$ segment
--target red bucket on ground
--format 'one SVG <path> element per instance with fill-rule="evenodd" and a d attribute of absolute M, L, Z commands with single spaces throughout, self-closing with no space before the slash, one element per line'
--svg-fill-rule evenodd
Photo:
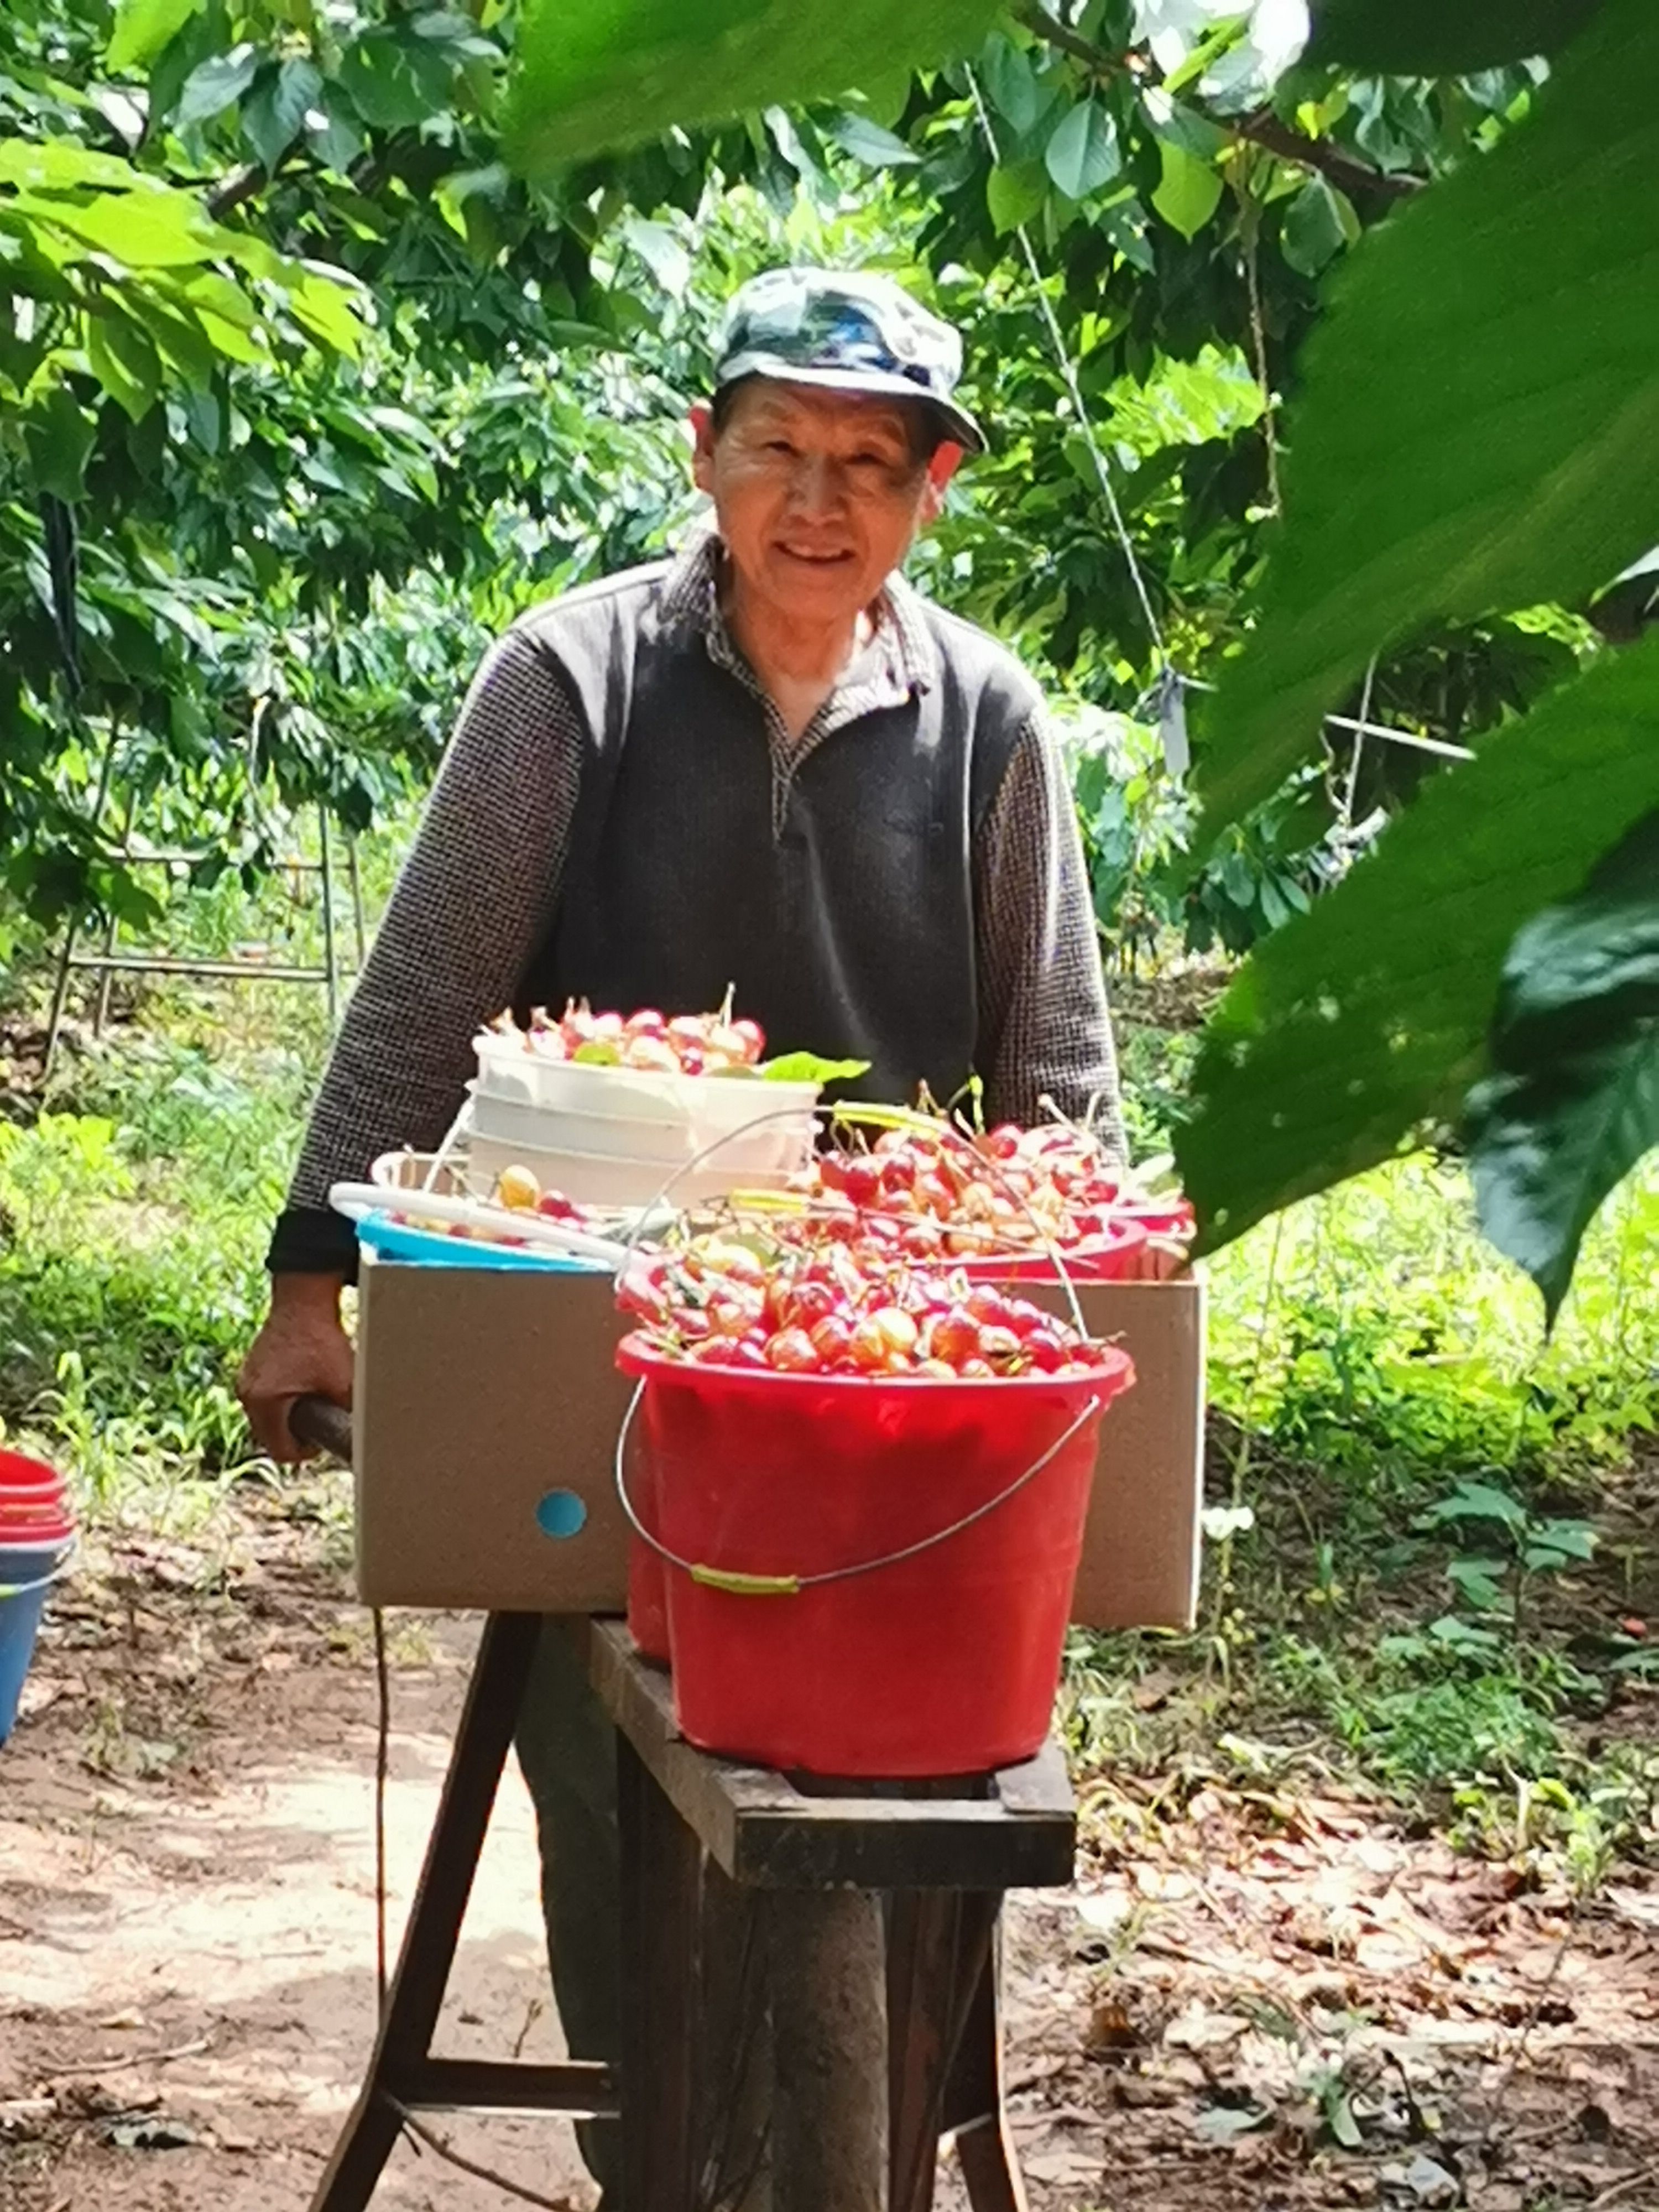
<path fill-rule="evenodd" d="M 0 1535 L 21 1543 L 54 1540 L 72 1531 L 73 1520 L 64 1477 L 44 1463 L 15 1452 L 0 1449 Z"/>
<path fill-rule="evenodd" d="M 666 1570 L 677 1721 L 698 1747 L 765 1765 L 825 1775 L 914 1778 L 983 1772 L 1034 1755 L 1049 1727 L 1104 1406 L 1133 1380 L 1127 1356 L 1089 1376 L 945 1382 L 744 1373 L 663 1360 L 630 1337 L 619 1347 L 619 1364 L 648 1381 L 641 1411 L 655 1477 L 655 1507 L 641 1516 L 665 1548 L 700 1572 Z M 1075 1431 L 1032 1479 L 982 1517 L 939 1543 L 927 1541 L 1008 1489 L 1077 1423 Z M 761 1588 L 721 1587 L 704 1576 L 758 1581 Z M 888 1554 L 922 1545 L 911 1557 L 877 1565 Z M 791 1578 L 806 1586 L 770 1590 L 769 1581 Z"/>
<path fill-rule="evenodd" d="M 54 1470 L 22 1455 L 0 1450 L 0 1745 L 7 1741 L 15 1722 L 49 1587 L 63 1571 L 74 1540 L 74 1519 L 64 1482 Z"/>

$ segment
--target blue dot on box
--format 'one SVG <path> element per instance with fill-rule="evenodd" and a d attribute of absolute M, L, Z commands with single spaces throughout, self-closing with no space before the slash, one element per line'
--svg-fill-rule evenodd
<path fill-rule="evenodd" d="M 587 1518 L 587 1509 L 582 1498 L 575 1492 L 566 1489 L 554 1489 L 545 1493 L 538 1503 L 535 1516 L 538 1527 L 544 1534 L 556 1540 L 569 1539 L 580 1533 Z"/>

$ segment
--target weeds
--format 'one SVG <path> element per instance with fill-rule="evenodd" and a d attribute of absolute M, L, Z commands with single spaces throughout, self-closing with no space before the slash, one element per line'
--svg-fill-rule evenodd
<path fill-rule="evenodd" d="M 1659 1802 L 1659 1754 L 1617 1735 L 1659 1672 L 1645 1612 L 1659 1609 L 1659 1575 L 1651 1547 L 1653 1433 L 1659 1414 L 1659 1304 L 1649 1296 L 1659 1243 L 1659 1171 L 1634 1177 L 1592 1230 L 1574 1293 L 1548 1341 L 1535 1291 L 1479 1238 L 1461 1166 L 1420 1156 L 1399 1160 L 1261 1227 L 1211 1263 L 1211 1552 L 1199 1634 L 1074 1638 L 1064 1711 L 1083 1762 L 1173 1776 L 1178 1790 L 1219 1770 L 1261 1780 L 1310 1766 L 1336 1770 L 1451 1826 L 1456 1839 L 1593 1887 L 1615 1856 L 1650 1855 Z M 1165 1041 L 1176 1066 L 1189 1041 L 1142 1032 L 1124 1053 L 1129 1071 L 1152 1067 Z"/>
<path fill-rule="evenodd" d="M 269 1055 L 234 1075 L 196 1046 L 145 1039 L 129 1052 L 109 1048 L 82 1069 L 77 1104 L 105 1110 L 44 1111 L 32 1127 L 0 1123 L 0 1419 L 36 1431 L 72 1471 L 84 1503 L 96 1511 L 154 1510 L 155 1499 L 198 1475 L 233 1468 L 247 1455 L 246 1433 L 231 1386 L 236 1364 L 263 1308 L 263 1249 L 295 1138 L 306 1079 L 300 1067 L 274 1066 Z"/>

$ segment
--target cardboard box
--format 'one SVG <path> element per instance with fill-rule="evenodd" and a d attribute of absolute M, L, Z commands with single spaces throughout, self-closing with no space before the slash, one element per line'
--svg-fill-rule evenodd
<path fill-rule="evenodd" d="M 373 1605 L 582 1613 L 617 1613 L 625 1605 L 627 1526 L 615 1489 L 614 1450 L 632 1385 L 613 1365 L 614 1344 L 624 1329 L 608 1277 L 396 1265 L 364 1255 L 360 1290 L 355 1410 L 357 1577 L 361 1598 Z M 1079 1293 L 1092 1330 L 1121 1340 L 1136 1363 L 1138 1384 L 1107 1413 L 1077 1595 L 1075 1619 L 1097 1628 L 1190 1626 L 1197 1594 L 1203 1433 L 1204 1285 L 1190 1274 L 1172 1279 L 1085 1286 Z"/>

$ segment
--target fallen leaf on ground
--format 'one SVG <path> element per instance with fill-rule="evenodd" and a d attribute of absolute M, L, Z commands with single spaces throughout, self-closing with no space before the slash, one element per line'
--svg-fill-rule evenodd
<path fill-rule="evenodd" d="M 162 2150 L 195 2147 L 200 2139 L 195 2130 L 182 2121 L 159 2118 L 112 2123 L 105 2131 L 106 2140 L 116 2148 L 127 2149 Z"/>
<path fill-rule="evenodd" d="M 1098 2000 L 1092 2008 L 1085 2040 L 1085 2049 L 1093 2053 L 1120 2051 L 1137 2046 L 1143 2039 L 1123 2005 L 1114 1998 Z"/>

